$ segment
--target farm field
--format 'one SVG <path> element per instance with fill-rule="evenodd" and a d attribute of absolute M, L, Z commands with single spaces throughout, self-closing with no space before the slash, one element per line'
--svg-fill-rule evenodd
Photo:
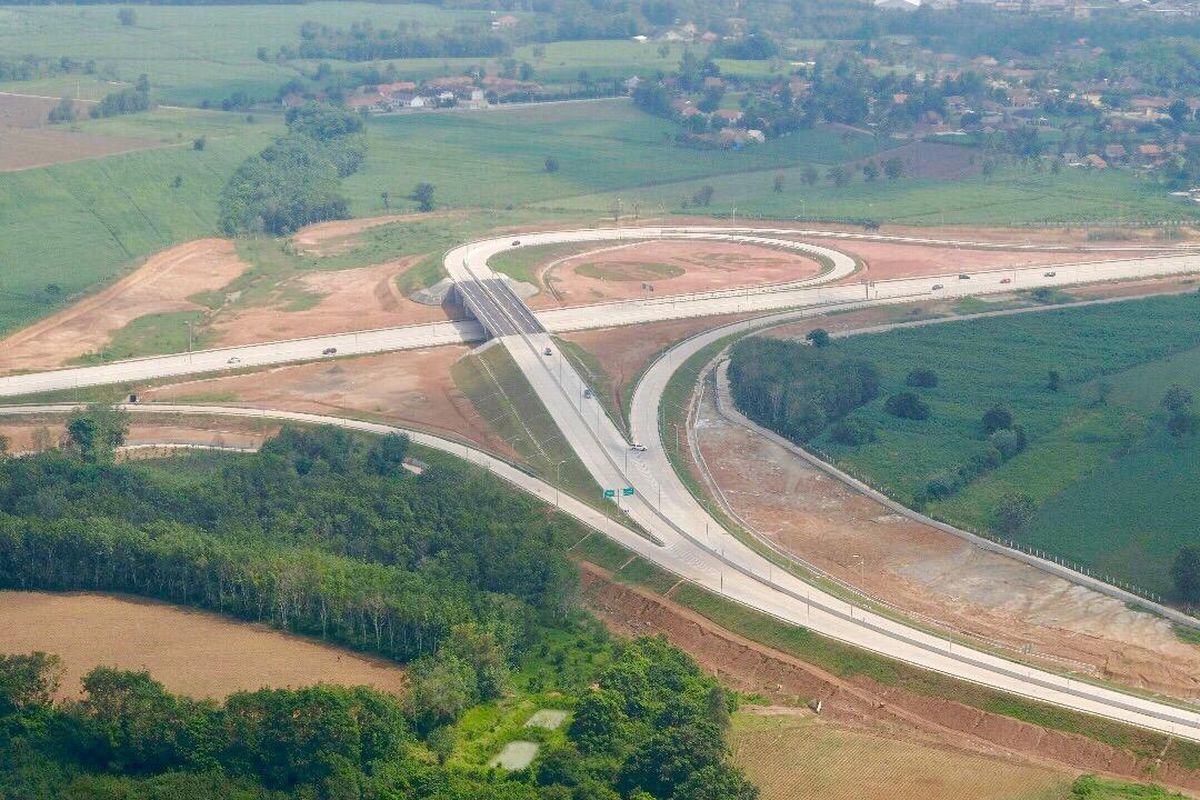
<path fill-rule="evenodd" d="M 48 57 L 70 56 L 81 61 L 96 60 L 98 73 L 107 78 L 132 82 L 145 73 L 151 82 L 155 99 L 170 104 L 197 105 L 204 101 L 218 103 L 238 90 L 265 100 L 274 98 L 281 85 L 298 74 L 295 68 L 260 61 L 256 56 L 257 47 L 267 47 L 272 54 L 282 45 L 297 46 L 300 25 L 307 20 L 347 29 L 352 23 L 370 20 L 380 27 L 389 27 L 401 20 L 420 24 L 426 32 L 450 28 L 459 21 L 486 17 L 486 12 L 450 11 L 419 3 L 384 6 L 360 2 L 320 2 L 301 5 L 191 6 L 138 6 L 135 25 L 121 26 L 115 6 L 69 6 L 7 7 L 0 11 L 0 57 L 20 57 L 30 53 Z M 0 90 L 27 92 L 24 82 L 0 83 Z"/>
<path fill-rule="evenodd" d="M 751 706 L 733 716 L 731 743 L 735 759 L 760 788 L 761 800 L 848 800 L 884 796 L 898 800 L 956 800 L 969 797 L 975 800 L 1067 800 L 1070 796 L 1070 775 L 1059 770 L 948 750 L 941 747 L 843 728 L 826 723 L 808 712 L 794 709 Z"/>
<path fill-rule="evenodd" d="M 1200 449 L 1194 439 L 1167 436 L 1157 405 L 1170 383 L 1200 390 L 1200 331 L 1194 324 L 1198 296 L 1193 293 L 1088 308 L 1066 309 L 1002 319 L 964 321 L 836 340 L 830 352 L 876 363 L 882 376 L 879 396 L 848 417 L 874 426 L 878 440 L 857 446 L 835 443 L 826 428 L 809 445 L 908 505 L 923 501 L 925 512 L 975 530 L 991 530 L 1158 594 L 1170 594 L 1169 565 L 1179 547 L 1193 540 L 1200 494 L 1188 478 L 1200 463 Z M 1029 437 L 1028 448 L 946 496 L 928 495 L 931 480 L 944 481 L 990 448 L 979 419 L 993 405 L 1007 408 Z M 882 410 L 886 397 L 905 390 L 914 391 L 933 409 L 928 421 L 898 419 Z M 1028 496 L 1034 510 L 1027 524 L 1002 528 L 996 513 L 1002 499 L 1017 493 Z M 911 389 L 903 384 L 910 370 L 933 369 L 939 379 L 935 388 Z M 1050 370 L 1061 373 L 1062 391 L 1046 389 Z"/>
<path fill-rule="evenodd" d="M 805 131 L 738 152 L 681 148 L 671 143 L 676 129 L 670 122 L 638 111 L 627 98 L 468 113 L 401 115 L 378 118 L 370 124 L 371 149 L 364 169 L 345 182 L 356 215 L 382 212 L 381 191 L 402 198 L 418 180 L 435 184 L 437 205 L 503 208 L 527 203 L 550 209 L 560 205 L 607 212 L 615 197 L 588 198 L 594 194 L 650 185 L 695 179 L 738 172 L 767 170 L 812 162 L 827 164 L 860 158 L 876 150 L 874 138 L 856 133 L 843 139 L 842 132 L 827 127 Z M 558 172 L 545 171 L 545 158 L 552 156 L 560 162 Z M 658 209 L 646 203 L 642 213 L 649 214 Z M 769 174 L 761 179 L 769 189 Z"/>
<path fill-rule="evenodd" d="M 837 160 L 852 157 L 873 146 L 864 136 L 843 143 L 838 132 L 818 129 L 750 153 L 706 152 L 678 149 L 662 142 L 669 124 L 638 112 L 625 101 L 605 101 L 605 120 L 597 120 L 592 104 L 560 105 L 476 114 L 443 114 L 379 119 L 370 125 L 370 148 L 365 167 L 344 185 L 354 216 L 372 216 L 388 212 L 380 195 L 387 191 L 407 211 L 405 197 L 418 180 L 434 183 L 438 208 L 489 208 L 491 213 L 458 223 L 456 232 L 416 222 L 405 232 L 393 228 L 362 237 L 374 250 L 359 249 L 354 266 L 381 263 L 401 255 L 431 252 L 445 247 L 454 236 L 506 224 L 543 224 L 561 214 L 548 209 L 505 210 L 550 197 L 565 197 L 643 183 L 649 171 L 671 163 L 676 177 L 692 177 L 743 169 L 758 169 L 807 157 Z M 159 109 L 149 113 L 78 123 L 79 130 L 89 135 L 134 138 L 163 145 L 157 149 L 0 175 L 0 213 L 0 331 L 17 327 L 50 313 L 92 287 L 109 282 L 153 252 L 216 232 L 217 202 L 223 185 L 244 158 L 261 149 L 281 128 L 278 117 L 258 115 L 249 123 L 243 114 Z M 546 173 L 543 161 L 552 152 L 563 164 L 559 172 Z M 198 136 L 206 136 L 206 149 L 196 152 L 190 145 Z M 565 216 L 578 221 L 595 217 L 575 210 Z M 472 176 L 493 176 L 482 183 Z M 432 229 L 416 236 L 412 229 Z"/>
<path fill-rule="evenodd" d="M 61 655 L 65 666 L 59 697 L 75 699 L 80 695 L 80 677 L 98 665 L 138 670 L 147 669 L 172 691 L 195 697 L 221 698 L 234 692 L 326 682 L 344 685 L 367 685 L 399 695 L 406 683 L 404 671 L 397 664 L 253 624 L 149 600 L 85 593 L 4 592 L 0 593 L 0 652 L 9 653 L 41 650 Z"/>
<path fill-rule="evenodd" d="M 240 115 L 164 111 L 132 118 L 86 122 L 80 127 L 87 132 L 160 141 L 167 138 L 174 145 L 108 157 L 0 174 L 0 330 L 10 330 L 51 313 L 99 284 L 109 283 L 142 259 L 171 245 L 216 234 L 217 204 L 223 184 L 244 158 L 262 148 L 276 129 L 274 122 L 246 124 Z M 204 151 L 193 150 L 192 137 L 207 135 Z"/>
<path fill-rule="evenodd" d="M 637 42 L 625 40 L 554 41 L 540 46 L 545 53 L 539 59 L 532 44 L 516 48 L 515 57 L 533 64 L 538 80 L 557 81 L 574 81 L 581 71 L 586 71 L 593 80 L 608 78 L 627 79 L 633 74 L 648 78 L 658 71 L 669 72 L 677 67 L 685 47 L 680 43 L 667 44 L 667 53 L 665 57 L 659 54 L 660 42 Z M 705 46 L 690 46 L 693 52 L 702 57 L 705 51 Z"/>

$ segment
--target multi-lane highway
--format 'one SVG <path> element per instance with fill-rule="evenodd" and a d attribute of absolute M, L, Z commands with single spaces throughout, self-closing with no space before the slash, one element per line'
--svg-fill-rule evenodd
<path fill-rule="evenodd" d="M 682 360 L 718 336 L 828 310 L 880 304 L 908 298 L 964 296 L 1084 282 L 1200 271 L 1200 257 L 1191 254 L 968 273 L 872 283 L 828 285 L 853 273 L 855 261 L 839 251 L 781 238 L 783 232 L 705 228 L 629 229 L 563 231 L 486 240 L 454 248 L 444 263 L 477 323 L 447 323 L 282 342 L 0 379 L 0 395 L 145 379 L 474 340 L 490 332 L 509 351 L 578 456 L 602 487 L 634 493 L 620 500 L 633 519 L 653 536 L 653 542 L 581 508 L 572 511 L 639 554 L 713 591 L 837 639 L 919 666 L 1027 697 L 1200 741 L 1200 713 L 1024 666 L 873 614 L 825 593 L 784 572 L 727 533 L 704 510 L 673 471 L 658 437 L 658 414 L 667 381 Z M 807 252 L 821 259 L 828 269 L 815 278 L 762 288 L 559 309 L 534 314 L 486 260 L 514 246 L 555 243 L 666 238 L 742 241 Z M 745 311 L 766 311 L 794 309 L 687 341 L 651 366 L 635 391 L 631 419 L 634 438 L 646 447 L 635 449 L 587 393 L 584 382 L 557 349 L 548 332 Z M 415 440 L 459 452 L 479 463 L 480 454 L 418 433 Z M 546 487 L 508 467 L 505 477 L 546 497 Z M 166 407 L 174 413 L 206 413 L 203 408 Z"/>
<path fill-rule="evenodd" d="M 508 281 L 488 271 L 481 274 L 493 291 L 504 291 L 513 323 L 494 315 L 490 322 L 503 335 L 509 335 L 519 320 L 524 331 L 545 330 L 554 333 L 743 312 L 759 312 L 869 301 L 879 303 L 928 298 L 976 295 L 1107 280 L 1130 279 L 1200 271 L 1200 254 L 1148 255 L 1120 260 L 963 273 L 971 276 L 964 280 L 956 274 L 873 282 L 830 284 L 854 274 L 855 260 L 835 250 L 780 237 L 800 235 L 798 231 L 693 227 L 689 228 L 626 228 L 552 232 L 473 243 L 456 248 L 446 256 L 446 267 L 459 280 L 463 299 L 470 308 L 484 290 L 462 267 L 469 252 L 471 264 L 481 264 L 496 253 L 518 246 L 578 242 L 633 241 L 655 239 L 716 239 L 787 248 L 821 258 L 833 266 L 817 277 L 750 289 L 738 289 L 586 305 L 533 312 L 512 291 Z M 270 366 L 327 357 L 357 355 L 479 341 L 487 336 L 486 320 L 417 325 L 330 335 L 129 360 L 102 365 L 62 369 L 0 377 L 0 397 Z M 954 242 L 916 238 L 828 232 L 809 232 L 829 238 L 860 238 L 949 245 Z M 1026 245 L 991 245 L 1023 250 Z M 487 317 L 486 303 L 475 315 Z"/>
<path fill-rule="evenodd" d="M 655 362 L 635 391 L 630 420 L 634 439 L 631 443 L 585 394 L 583 381 L 545 333 L 521 330 L 509 301 L 485 291 L 479 294 L 480 302 L 492 301 L 487 313 L 517 332 L 499 336 L 572 447 L 603 488 L 634 490 L 623 502 L 627 511 L 659 544 L 643 541 L 635 549 L 646 558 L 738 601 L 832 637 L 931 670 L 1076 710 L 1095 714 L 1200 741 L 1200 713 L 1025 666 L 872 613 L 826 593 L 779 569 L 728 532 L 700 505 L 673 470 L 659 439 L 658 417 L 667 382 L 680 362 L 720 336 L 836 307 L 872 305 L 923 291 L 962 295 L 1009 289 L 1020 277 L 1026 285 L 1053 285 L 1063 278 L 1072 281 L 1199 270 L 1200 258 L 1179 256 L 1146 264 L 1144 259 L 1106 264 L 1082 264 L 1033 272 L 1016 270 L 942 279 L 928 279 L 891 282 L 902 288 L 861 287 L 805 289 L 789 286 L 784 292 L 809 291 L 810 307 L 693 338 Z M 488 267 L 487 258 L 505 246 L 501 239 L 462 247 L 448 254 L 445 268 L 458 281 L 485 285 L 498 278 Z M 766 303 L 775 302 L 774 293 L 767 293 Z M 707 298 L 683 302 L 709 302 Z"/>

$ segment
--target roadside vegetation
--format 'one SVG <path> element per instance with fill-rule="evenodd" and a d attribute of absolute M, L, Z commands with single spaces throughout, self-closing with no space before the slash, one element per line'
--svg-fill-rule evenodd
<path fill-rule="evenodd" d="M 730 375 L 738 405 L 749 417 L 816 451 L 904 503 L 958 525 L 1016 541 L 1186 604 L 1200 601 L 1200 561 L 1191 552 L 1197 497 L 1187 478 L 1195 470 L 1197 418 L 1193 395 L 1200 387 L 1200 332 L 1191 324 L 1200 300 L 1190 294 L 997 319 L 972 320 L 833 340 L 825 349 L 794 342 L 748 340 L 734 349 Z M 878 393 L 859 404 L 827 402 L 831 383 L 837 397 L 866 398 L 834 365 L 861 363 L 878 375 Z"/>
<path fill-rule="evenodd" d="M 669 602 L 698 614 L 723 629 L 814 666 L 838 678 L 935 699 L 951 701 L 977 710 L 1065 733 L 1075 734 L 1128 752 L 1140 759 L 1160 758 L 1189 769 L 1200 768 L 1200 749 L 1189 743 L 1114 722 L 1015 697 L 932 673 L 829 639 L 806 628 L 787 623 L 685 581 L 670 583 L 656 574 L 643 576 L 632 553 L 611 542 L 599 553 L 579 547 L 572 551 L 576 556 L 611 571 L 618 571 L 615 577 L 663 596 Z M 1159 789 L 1099 780 L 1094 791 L 1150 791 L 1149 798 L 1174 796 L 1152 794 Z M 1106 798 L 1110 796 L 1099 792 L 1095 797 Z M 812 698 L 797 698 L 798 703 Z"/>
<path fill-rule="evenodd" d="M 575 604 L 576 573 L 565 552 L 585 535 L 583 529 L 485 474 L 443 456 L 421 452 L 425 468 L 419 476 L 401 468 L 410 448 L 402 437 L 362 439 L 336 430 L 286 428 L 254 455 L 183 457 L 155 463 L 113 463 L 127 422 L 110 408 L 92 407 L 71 417 L 65 448 L 0 462 L 0 585 L 4 588 L 119 591 L 207 609 L 322 638 L 406 663 L 411 683 L 402 699 L 365 689 L 311 688 L 234 694 L 221 705 L 169 695 L 149 674 L 98 668 L 85 677 L 83 700 L 52 704 L 58 662 L 45 654 L 0 657 L 0 789 L 8 796 L 162 797 L 164 790 L 190 797 L 290 797 L 537 798 L 752 799 L 757 793 L 728 762 L 724 734 L 734 700 L 682 653 L 658 638 L 616 643 Z M 530 741 L 537 759 L 497 772 L 487 765 L 508 743 Z M 570 711 L 570 722 L 559 730 L 525 727 L 536 709 Z"/>

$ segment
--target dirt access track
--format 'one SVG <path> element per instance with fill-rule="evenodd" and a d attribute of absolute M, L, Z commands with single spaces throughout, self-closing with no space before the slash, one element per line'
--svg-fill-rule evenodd
<path fill-rule="evenodd" d="M 862 266 L 861 271 L 844 279 L 841 283 L 856 283 L 866 280 L 874 281 L 930 275 L 942 275 L 965 271 L 994 270 L 1027 266 L 1064 264 L 1129 258 L 1131 254 L 1118 251 L 1074 250 L 1069 251 L 1047 250 L 998 250 L 940 245 L 905 244 L 901 242 L 831 239 L 803 236 L 802 241 L 837 249 L 855 257 Z"/>
<path fill-rule="evenodd" d="M 231 620 L 221 616 L 138 598 L 85 593 L 0 592 L 0 653 L 50 652 L 63 658 L 64 672 L 58 695 L 61 700 L 80 697 L 80 678 L 97 665 L 148 671 L 169 690 L 198 698 L 222 698 L 234 692 L 269 687 L 300 687 L 322 682 L 344 685 L 366 685 L 399 695 L 405 687 L 405 673 L 399 666 L 313 640 L 283 633 L 262 625 Z"/>
<path fill-rule="evenodd" d="M 239 258 L 231 241 L 220 239 L 201 239 L 157 253 L 134 271 L 110 286 L 37 323 L 15 332 L 0 342 L 0 373 L 60 367 L 88 353 L 101 351 L 111 340 L 113 334 L 133 320 L 146 315 L 182 311 L 199 311 L 205 308 L 186 299 L 196 293 L 220 289 L 242 274 L 248 265 Z"/>
<path fill-rule="evenodd" d="M 467 215 L 466 211 L 449 210 L 440 212 L 385 215 L 375 217 L 328 221 L 307 226 L 294 233 L 290 239 L 297 252 L 309 255 L 324 256 L 334 255 L 351 249 L 362 243 L 359 235 L 373 228 L 397 222 L 410 222 L 463 217 Z"/>

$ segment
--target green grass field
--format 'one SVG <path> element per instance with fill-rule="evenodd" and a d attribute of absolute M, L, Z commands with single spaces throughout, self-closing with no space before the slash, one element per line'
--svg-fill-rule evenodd
<path fill-rule="evenodd" d="M 951 181 L 913 178 L 867 183 L 859 179 L 840 189 L 823 180 L 814 187 L 802 184 L 803 158 L 790 164 L 692 180 L 667 181 L 621 193 L 626 207 L 638 200 L 644 209 L 667 211 L 697 210 L 689 200 L 704 184 L 714 188 L 711 204 L 701 212 L 727 215 L 736 210 L 741 216 L 873 219 L 886 223 L 919 225 L 966 224 L 1002 226 L 1050 223 L 1067 225 L 1116 220 L 1141 221 L 1196 219 L 1200 211 L 1167 195 L 1160 186 L 1124 172 L 1066 171 L 1058 175 L 1015 169 L 1000 170 L 990 179 L 980 176 Z M 616 202 L 616 193 L 600 193 L 572 198 L 565 207 L 602 212 Z M 808 159 L 821 165 L 840 160 L 819 149 L 810 150 Z M 784 191 L 775 193 L 773 183 L 776 175 L 784 176 Z M 561 201 L 544 205 L 564 206 Z"/>
<path fill-rule="evenodd" d="M 673 123 L 639 112 L 626 98 L 474 113 L 405 115 L 373 119 L 370 128 L 371 150 L 365 167 L 345 184 L 357 215 L 382 210 L 381 192 L 389 191 L 394 199 L 407 195 L 419 180 L 435 184 L 437 205 L 502 208 L 534 203 L 539 208 L 563 207 L 606 212 L 616 200 L 616 192 L 628 193 L 632 201 L 650 186 L 750 171 L 759 172 L 812 161 L 827 163 L 848 160 L 874 151 L 874 139 L 857 134 L 846 138 L 829 128 L 806 131 L 739 152 L 682 148 L 671 143 L 676 129 Z M 548 174 L 543 165 L 549 155 L 559 160 L 560 170 Z M 762 178 L 766 191 L 770 191 L 771 171 Z M 657 210 L 646 204 L 644 214 Z"/>
<path fill-rule="evenodd" d="M 1170 591 L 1169 564 L 1180 545 L 1195 541 L 1194 517 L 1200 509 L 1200 492 L 1192 479 L 1200 465 L 1200 444 L 1195 439 L 1175 440 L 1162 432 L 1156 404 L 1173 381 L 1200 392 L 1200 330 L 1194 323 L 1200 299 L 1191 294 L 1004 318 L 956 322 L 835 341 L 833 348 L 879 365 L 882 375 L 880 398 L 850 415 L 876 426 L 879 441 L 855 447 L 834 443 L 826 431 L 810 444 L 843 467 L 909 504 L 934 477 L 951 473 L 988 448 L 979 419 L 993 405 L 1005 406 L 1030 436 L 1027 450 L 974 480 L 949 498 L 928 502 L 925 511 L 974 530 L 996 530 L 995 510 L 1001 498 L 1016 491 L 1030 495 L 1038 509 L 1032 521 L 1011 538 L 1163 595 Z M 883 412 L 883 400 L 904 388 L 907 372 L 918 367 L 932 368 L 940 377 L 937 388 L 916 390 L 934 411 L 927 421 L 900 420 Z M 1046 389 L 1048 371 L 1059 370 L 1065 387 L 1057 394 Z M 1112 386 L 1101 403 L 1098 385 Z"/>
<path fill-rule="evenodd" d="M 134 153 L 19 172 L 0 173 L 0 330 L 10 329 L 42 317 L 99 284 L 108 283 L 147 255 L 175 244 L 216 233 L 217 200 L 228 177 L 241 161 L 267 143 L 274 124 L 244 124 L 232 130 L 219 121 L 235 116 L 185 112 L 172 123 L 162 121 L 170 112 L 144 117 L 146 136 L 183 139 L 179 144 Z M 206 149 L 199 153 L 191 147 L 192 134 L 210 133 Z M 134 119 L 114 125 L 123 136 L 138 129 Z M 172 186 L 176 175 L 183 180 L 178 188 Z M 181 137 L 168 132 L 172 124 Z"/>
<path fill-rule="evenodd" d="M 273 98 L 281 85 L 298 74 L 295 67 L 261 62 L 256 56 L 257 48 L 266 46 L 272 55 L 282 45 L 298 46 L 300 24 L 308 20 L 346 29 L 353 23 L 370 19 L 378 28 L 393 27 L 400 20 L 419 23 L 423 32 L 449 29 L 459 22 L 486 19 L 487 12 L 445 10 L 433 5 L 414 3 L 384 5 L 361 2 L 320 2 L 297 5 L 195 6 L 136 5 L 136 25 L 122 27 L 117 18 L 117 5 L 10 7 L 0 8 L 0 57 L 18 57 L 32 53 L 49 57 L 70 56 L 79 60 L 96 60 L 99 72 L 110 78 L 131 82 L 146 73 L 158 101 L 177 104 L 198 104 L 204 100 L 216 103 L 238 90 L 255 97 Z M 0 84 L 0 90 L 29 91 L 23 82 Z"/>

